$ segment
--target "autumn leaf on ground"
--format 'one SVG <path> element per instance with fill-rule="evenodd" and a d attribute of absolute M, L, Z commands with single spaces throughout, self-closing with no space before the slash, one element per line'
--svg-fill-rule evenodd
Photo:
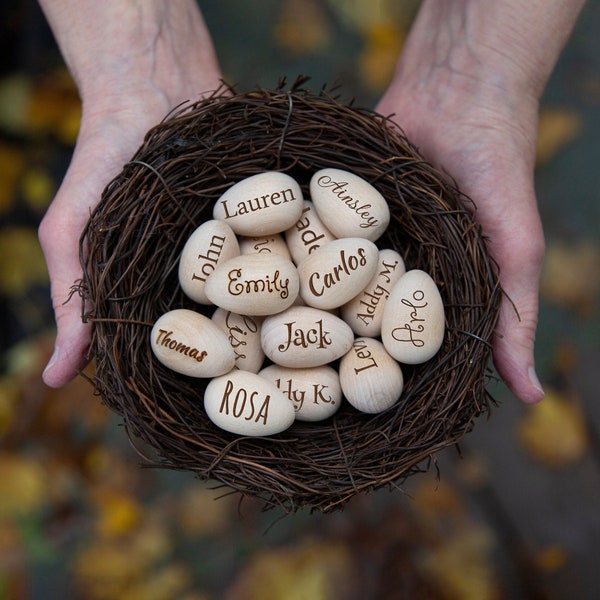
<path fill-rule="evenodd" d="M 574 400 L 551 389 L 547 389 L 545 399 L 538 404 L 526 407 L 524 416 L 518 424 L 518 437 L 524 448 L 531 457 L 545 466 L 551 468 L 566 468 L 580 460 L 588 450 L 590 441 L 584 416 Z"/>
<path fill-rule="evenodd" d="M 184 565 L 176 564 L 170 564 L 152 571 L 143 578 L 124 590 L 117 600 L 170 600 L 182 598 L 184 593 L 189 590 L 192 583 L 192 578 L 190 573 Z"/>
<path fill-rule="evenodd" d="M 346 600 L 353 597 L 352 592 L 352 582 L 354 571 L 349 549 L 341 543 L 313 542 L 304 541 L 295 547 L 279 548 L 257 553 L 246 565 L 224 597 L 228 600 Z"/>
<path fill-rule="evenodd" d="M 571 245 L 561 241 L 549 244 L 544 261 L 540 286 L 540 293 L 545 300 L 573 309 L 583 316 L 591 316 L 597 309 L 598 296 L 600 292 L 600 249 L 596 243 L 588 240 L 584 240 Z"/>
<path fill-rule="evenodd" d="M 497 600 L 502 596 L 493 566 L 493 550 L 495 541 L 492 532 L 481 526 L 471 525 L 456 531 L 454 535 L 445 539 L 442 543 L 427 550 L 423 557 L 418 562 L 419 568 L 440 594 L 440 598 L 447 600 Z"/>
<path fill-rule="evenodd" d="M 59 69 L 35 82 L 29 101 L 27 117 L 27 128 L 31 133 L 54 134 L 58 140 L 68 145 L 74 145 L 78 133 L 81 116 L 81 105 L 78 93 L 74 83 L 66 69 Z"/>
<path fill-rule="evenodd" d="M 286 0 L 280 4 L 280 10 L 274 28 L 274 38 L 280 47 L 295 55 L 304 55 L 322 51 L 328 44 L 332 35 L 331 28 L 326 15 L 321 4 L 314 0 Z"/>
<path fill-rule="evenodd" d="M 51 201 L 56 190 L 56 183 L 48 172 L 40 168 L 30 168 L 24 174 L 20 183 L 21 192 L 24 200 L 32 209 L 38 213 L 42 213 L 47 208 Z"/>
<path fill-rule="evenodd" d="M 85 593 L 84 597 L 90 600 L 115 600 L 125 598 L 129 590 L 136 589 L 154 573 L 162 562 L 170 556 L 173 542 L 169 530 L 159 523 L 150 520 L 129 535 L 118 538 L 92 538 L 79 551 L 73 563 L 73 573 L 78 589 Z M 170 596 L 162 596 L 159 600 L 171 600 Z"/>
<path fill-rule="evenodd" d="M 81 118 L 81 104 L 77 90 L 71 77 L 65 68 L 60 68 L 37 79 L 20 74 L 13 74 L 0 81 L 0 126 L 6 130 L 21 135 L 52 135 L 61 142 L 71 146 L 75 143 Z"/>
<path fill-rule="evenodd" d="M 405 0 L 401 2 L 394 0 L 355 0 L 351 2 L 347 0 L 326 0 L 331 9 L 345 25 L 359 31 L 364 31 L 379 23 L 394 23 L 397 29 L 407 31 L 420 5 L 420 0 Z"/>
<path fill-rule="evenodd" d="M 48 280 L 47 270 L 41 248 L 35 231 L 25 227 L 11 227 L 3 230 L 0 236 L 0 292 L 9 295 L 23 295 L 30 286 L 37 284 L 46 284 Z"/>
<path fill-rule="evenodd" d="M 382 92 L 391 80 L 404 42 L 404 32 L 400 30 L 391 23 L 375 23 L 364 32 L 364 48 L 358 60 L 358 68 L 361 82 L 370 91 L 375 93 Z"/>
<path fill-rule="evenodd" d="M 138 527 L 143 517 L 143 508 L 138 500 L 133 495 L 117 490 L 100 489 L 91 494 L 93 502 L 96 508 L 97 516 L 96 528 L 100 536 L 109 538 L 114 537 L 118 537 L 130 532 Z"/>
<path fill-rule="evenodd" d="M 536 157 L 536 162 L 538 166 L 545 164 L 555 157 L 561 150 L 575 139 L 580 133 L 582 129 L 582 119 L 576 111 L 559 108 L 544 108 L 540 111 Z"/>
<path fill-rule="evenodd" d="M 42 465 L 34 459 L 19 455 L 3 452 L 0 456 L 0 519 L 8 517 L 23 516 L 29 515 L 39 510 L 46 504 L 48 487 L 49 483 Z"/>
<path fill-rule="evenodd" d="M 567 550 L 564 546 L 557 544 L 552 544 L 543 547 L 536 553 L 534 558 L 536 567 L 541 571 L 545 573 L 551 573 L 561 570 L 567 563 L 569 558 Z"/>

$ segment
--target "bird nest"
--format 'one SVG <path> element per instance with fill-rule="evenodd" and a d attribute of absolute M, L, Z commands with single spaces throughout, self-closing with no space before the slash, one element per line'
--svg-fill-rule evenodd
<path fill-rule="evenodd" d="M 501 296 L 497 273 L 473 216 L 474 205 L 450 182 L 423 159 L 397 126 L 378 114 L 342 101 L 326 89 L 313 93 L 300 80 L 286 89 L 287 85 L 241 93 L 224 86 L 210 97 L 181 107 L 148 132 L 140 148 L 106 189 L 82 236 L 81 251 L 84 278 L 79 289 L 84 301 L 84 320 L 92 323 L 93 386 L 105 404 L 122 418 L 128 435 L 148 465 L 190 472 L 289 511 L 304 507 L 325 511 L 340 508 L 357 493 L 400 486 L 410 475 L 430 468 L 438 451 L 455 444 L 473 427 L 475 418 L 489 410 L 494 402 L 485 389 L 490 375 L 490 340 L 495 328 Z M 303 185 L 304 192 L 313 172 L 328 167 L 342 168 L 364 178 L 382 193 L 390 206 L 391 222 L 377 246 L 397 249 L 408 267 L 425 270 L 438 285 L 445 307 L 446 331 L 441 350 L 425 364 L 404 367 L 404 389 L 397 403 L 381 414 L 362 414 L 346 403 L 334 416 L 323 422 L 295 422 L 288 431 L 266 438 L 236 436 L 214 426 L 203 409 L 203 394 L 208 381 L 177 374 L 158 362 L 151 351 L 150 332 L 159 315 L 176 308 L 189 308 L 210 316 L 214 308 L 197 305 L 183 294 L 178 283 L 178 260 L 186 240 L 199 225 L 212 218 L 213 205 L 225 190 L 248 176 L 271 170 L 286 172 Z"/>

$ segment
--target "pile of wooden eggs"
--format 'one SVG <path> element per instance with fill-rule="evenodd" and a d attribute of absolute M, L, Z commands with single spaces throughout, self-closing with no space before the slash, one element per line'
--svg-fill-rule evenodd
<path fill-rule="evenodd" d="M 373 414 L 387 409 L 399 399 L 403 386 L 402 364 L 418 364 L 430 359 L 440 348 L 444 333 L 444 310 L 439 292 L 430 275 L 418 269 L 406 271 L 402 257 L 393 249 L 378 249 L 374 242 L 385 232 L 391 218 L 386 200 L 370 183 L 344 170 L 329 168 L 315 172 L 310 181 L 310 201 L 304 199 L 300 184 L 286 173 L 271 171 L 260 173 L 234 184 L 214 205 L 213 218 L 197 228 L 184 245 L 179 264 L 179 281 L 183 292 L 198 304 L 215 306 L 212 318 L 190 309 L 175 309 L 159 317 L 151 331 L 151 346 L 156 357 L 166 366 L 189 377 L 210 378 L 204 394 L 204 407 L 210 419 L 221 428 L 240 435 L 271 435 L 287 429 L 295 420 L 314 421 L 328 418 L 339 409 L 343 396 L 357 410 Z"/>

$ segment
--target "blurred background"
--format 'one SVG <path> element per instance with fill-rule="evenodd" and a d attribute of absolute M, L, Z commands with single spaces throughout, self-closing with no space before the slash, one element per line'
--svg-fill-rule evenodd
<path fill-rule="evenodd" d="M 600 168 L 600 1 L 589 0 L 543 98 L 536 175 L 539 201 L 547 237 L 537 349 L 538 371 L 548 395 L 538 407 L 521 406 L 499 382 L 489 389 L 500 404 L 488 419 L 481 419 L 462 445 L 438 455 L 440 472 L 415 476 L 405 486 L 406 494 L 382 492 L 353 500 L 343 512 L 325 516 L 302 511 L 289 517 L 251 501 L 221 496 L 187 474 L 142 469 L 117 417 L 107 412 L 82 378 L 58 391 L 46 388 L 39 378 L 53 347 L 53 322 L 46 267 L 37 239 L 37 226 L 62 179 L 76 139 L 80 115 L 79 98 L 35 1 L 2 0 L 0 7 L 0 599 L 270 600 L 391 599 L 595 599 L 600 597 L 600 377 Z M 242 91 L 257 86 L 275 86 L 282 76 L 311 75 L 314 89 L 338 82 L 343 96 L 372 108 L 388 81 L 419 2 L 382 0 L 264 0 L 253 2 L 200 2 L 214 38 L 227 81 Z"/>

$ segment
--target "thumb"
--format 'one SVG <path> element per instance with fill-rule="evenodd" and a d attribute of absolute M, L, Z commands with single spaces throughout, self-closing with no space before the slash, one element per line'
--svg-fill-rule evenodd
<path fill-rule="evenodd" d="M 494 363 L 499 374 L 515 396 L 526 403 L 534 403 L 543 399 L 544 393 L 535 370 L 534 347 L 538 316 L 539 294 L 539 282 L 544 251 L 544 235 L 532 185 L 527 174 L 520 178 L 513 168 L 513 180 L 508 179 L 508 173 L 501 174 L 492 184 L 488 205 L 481 206 L 477 211 L 488 239 L 488 247 L 490 254 L 499 265 L 500 283 L 504 293 L 492 346 Z M 490 211 L 489 206 L 494 206 L 496 210 Z"/>
<path fill-rule="evenodd" d="M 77 294 L 72 292 L 73 286 L 81 279 L 82 271 L 79 261 L 79 237 L 87 219 L 72 212 L 68 206 L 63 208 L 71 194 L 72 184 L 67 177 L 54 201 L 40 225 L 39 232 L 40 243 L 44 252 L 51 283 L 51 293 L 57 329 L 54 352 L 43 374 L 44 383 L 52 387 L 60 387 L 72 379 L 87 364 L 90 339 L 90 327 L 82 321 L 82 305 Z"/>
<path fill-rule="evenodd" d="M 492 249 L 492 253 L 501 264 L 500 281 L 505 294 L 501 307 L 498 322 L 493 341 L 493 359 L 498 373 L 515 396 L 526 403 L 534 403 L 543 399 L 544 393 L 535 370 L 534 348 L 538 311 L 539 278 L 541 263 L 540 252 L 535 246 L 540 243 L 531 240 L 538 239 L 531 230 L 522 232 L 532 234 L 520 240 L 512 239 L 512 247 Z"/>
<path fill-rule="evenodd" d="M 89 218 L 91 209 L 99 200 L 104 186 L 121 165 L 122 157 L 115 155 L 114 147 L 109 144 L 109 139 L 96 135 L 86 135 L 84 122 L 82 132 L 76 146 L 71 163 L 66 173 L 62 184 L 41 223 L 38 232 L 40 243 L 44 253 L 50 279 L 52 301 L 56 320 L 56 331 L 55 350 L 43 374 L 44 383 L 52 387 L 60 387 L 69 382 L 90 361 L 88 355 L 91 337 L 91 326 L 82 321 L 82 303 L 77 293 L 73 293 L 73 289 L 82 278 L 82 267 L 80 263 L 80 236 Z"/>

